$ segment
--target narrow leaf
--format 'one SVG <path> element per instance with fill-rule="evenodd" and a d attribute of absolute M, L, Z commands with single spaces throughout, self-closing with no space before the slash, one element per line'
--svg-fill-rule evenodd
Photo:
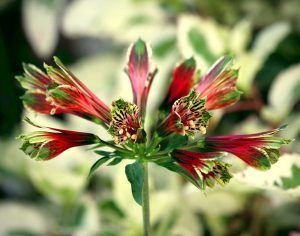
<path fill-rule="evenodd" d="M 142 195 L 144 180 L 144 168 L 142 164 L 138 161 L 137 161 L 132 164 L 130 164 L 125 167 L 125 171 L 127 178 L 131 185 L 132 194 L 135 201 L 140 205 L 142 205 Z"/>
<path fill-rule="evenodd" d="M 90 169 L 89 174 L 88 176 L 90 177 L 94 172 L 95 171 L 102 165 L 110 159 L 111 158 L 106 156 L 104 157 L 103 157 L 99 159 L 94 163 Z"/>
<path fill-rule="evenodd" d="M 115 158 L 110 162 L 106 165 L 111 166 L 119 164 L 122 160 L 122 158 L 118 157 Z"/>
<path fill-rule="evenodd" d="M 95 150 L 97 151 L 93 151 L 97 154 L 103 156 L 110 156 L 114 153 L 110 152 L 109 152 L 101 150 Z"/>

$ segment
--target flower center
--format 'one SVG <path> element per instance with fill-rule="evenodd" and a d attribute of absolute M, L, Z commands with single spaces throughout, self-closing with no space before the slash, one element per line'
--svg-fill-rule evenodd
<path fill-rule="evenodd" d="M 139 116 L 139 111 L 138 107 L 134 104 L 125 101 L 121 99 L 118 100 L 113 102 L 112 105 L 112 122 L 111 120 L 109 131 L 113 136 L 115 143 L 123 143 L 130 140 L 134 142 L 137 141 L 138 137 L 138 131 L 141 127 L 141 122 Z"/>
<path fill-rule="evenodd" d="M 193 90 L 192 90 L 189 95 L 188 95 L 177 100 L 174 104 L 172 108 L 172 112 L 173 112 L 180 118 L 178 122 L 177 123 L 177 127 L 183 129 L 186 133 L 191 134 L 193 134 L 200 131 L 203 134 L 205 134 L 208 121 L 211 116 L 210 115 L 205 108 L 205 101 L 204 99 L 200 99 L 198 94 Z"/>

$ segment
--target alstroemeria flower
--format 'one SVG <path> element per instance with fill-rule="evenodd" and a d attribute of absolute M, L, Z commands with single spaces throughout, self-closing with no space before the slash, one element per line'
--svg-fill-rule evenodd
<path fill-rule="evenodd" d="M 139 107 L 142 118 L 145 114 L 145 110 L 149 92 L 152 82 L 157 70 L 151 71 L 150 57 L 151 51 L 143 40 L 139 39 L 129 48 L 129 55 L 128 64 L 126 70 L 131 82 L 134 103 Z"/>
<path fill-rule="evenodd" d="M 176 150 L 171 154 L 172 158 L 190 174 L 201 189 L 203 189 L 207 186 L 212 188 L 216 182 L 222 185 L 228 183 L 232 176 L 229 172 L 228 167 L 229 169 L 230 165 L 221 161 L 220 158 L 220 153 L 216 152 L 203 153 L 195 152 L 184 150 Z"/>
<path fill-rule="evenodd" d="M 205 134 L 207 125 L 208 125 L 208 121 L 211 116 L 210 115 L 205 108 L 205 100 L 200 98 L 198 94 L 193 90 L 187 95 L 179 99 L 173 104 L 172 109 L 169 115 L 167 116 L 158 129 L 158 132 L 162 134 L 163 136 L 168 135 L 174 132 L 183 135 L 189 134 L 192 135 L 198 132 Z"/>
<path fill-rule="evenodd" d="M 193 85 L 193 77 L 195 73 L 196 67 L 196 63 L 194 59 L 195 58 L 191 58 L 186 60 L 176 67 L 173 71 L 172 76 L 173 78 L 168 91 L 166 99 L 168 105 L 172 105 L 176 100 L 187 95 L 190 91 Z"/>
<path fill-rule="evenodd" d="M 195 86 L 195 90 L 199 93 L 201 98 L 206 98 L 206 105 L 205 105 L 208 110 L 212 110 L 222 108 L 233 104 L 237 102 L 240 98 L 241 93 L 236 87 L 236 83 L 238 76 L 238 70 L 232 69 L 232 57 L 224 56 L 217 61 L 211 68 L 207 74 L 203 76 L 198 85 Z"/>
<path fill-rule="evenodd" d="M 260 169 L 269 169 L 273 163 L 277 162 L 279 155 L 279 150 L 283 144 L 287 144 L 291 142 L 291 140 L 279 137 L 273 136 L 282 129 L 280 128 L 264 132 L 251 134 L 241 135 L 216 136 L 206 137 L 201 144 L 204 151 L 207 152 L 227 152 L 232 154 L 238 157 L 251 166 Z"/>
<path fill-rule="evenodd" d="M 138 107 L 134 104 L 125 101 L 121 99 L 120 99 L 112 103 L 112 119 L 109 132 L 113 135 L 115 143 L 123 143 L 127 140 L 137 141 L 137 140 L 139 136 L 139 130 L 141 127 L 141 120 L 140 120 Z"/>
<path fill-rule="evenodd" d="M 24 67 L 25 75 L 17 77 L 17 78 L 23 87 L 28 90 L 22 98 L 25 105 L 35 111 L 44 114 L 52 114 L 67 113 L 72 114 L 97 122 L 109 124 L 111 120 L 110 108 L 107 106 L 98 98 L 78 79 L 64 66 L 58 58 L 54 58 L 58 68 L 55 68 L 51 66 L 45 65 L 47 75 L 33 65 L 25 65 Z"/>
<path fill-rule="evenodd" d="M 198 84 L 194 84 L 194 80 L 193 80 L 196 69 L 196 65 L 193 57 L 187 60 L 174 69 L 173 74 L 173 79 L 169 87 L 168 94 L 166 100 L 169 105 L 177 99 L 183 96 L 186 96 L 193 87 L 199 93 L 201 98 L 206 98 L 206 103 L 205 105 L 206 109 L 211 110 L 222 108 L 233 104 L 239 100 L 241 93 L 236 87 L 236 81 L 238 77 L 238 70 L 232 69 L 232 57 L 228 56 L 224 56 L 219 59 L 209 70 L 206 75 L 203 76 Z"/>
<path fill-rule="evenodd" d="M 49 114 L 54 107 L 51 102 L 47 100 L 46 96 L 46 92 L 47 88 L 52 82 L 51 78 L 42 71 L 33 65 L 23 63 L 24 72 L 24 76 L 16 76 L 16 78 L 20 83 L 23 88 L 27 90 L 21 98 L 25 107 L 36 112 L 44 114 Z M 56 111 L 56 114 L 63 113 L 63 109 L 58 108 Z"/>
<path fill-rule="evenodd" d="M 35 125 L 31 121 L 27 119 L 29 123 L 39 128 L 43 128 L 51 131 L 37 131 L 27 135 L 22 135 L 18 137 L 24 142 L 20 149 L 26 154 L 32 158 L 38 160 L 48 160 L 53 158 L 60 154 L 66 150 L 73 147 L 93 144 L 97 143 L 98 137 L 93 134 L 66 130 L 47 127 L 43 127 Z"/>

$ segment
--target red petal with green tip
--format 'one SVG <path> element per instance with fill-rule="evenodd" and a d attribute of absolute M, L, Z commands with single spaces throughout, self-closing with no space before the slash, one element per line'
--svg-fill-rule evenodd
<path fill-rule="evenodd" d="M 42 92 L 36 91 L 34 92 L 26 92 L 21 98 L 23 101 L 24 106 L 36 112 L 44 114 L 50 114 L 53 109 L 55 109 L 55 114 L 59 114 L 64 112 L 64 110 L 53 106 L 49 100 L 47 100 L 46 95 Z"/>
<path fill-rule="evenodd" d="M 138 39 L 133 45 L 130 50 L 129 56 L 128 67 L 128 74 L 131 82 L 133 93 L 134 99 L 134 103 L 140 106 L 141 104 L 142 97 L 148 76 L 149 75 L 150 67 L 149 57 L 147 47 L 144 41 L 140 39 Z"/>
<path fill-rule="evenodd" d="M 77 114 L 83 117 L 92 117 L 97 118 L 103 121 L 108 124 L 111 120 L 110 110 L 107 106 L 103 104 L 95 103 L 94 100 L 77 88 L 69 85 L 61 85 L 49 90 L 48 95 L 51 99 L 53 105 L 57 106 L 56 107 L 64 109 L 66 113 Z"/>
<path fill-rule="evenodd" d="M 167 102 L 170 106 L 174 101 L 182 97 L 187 95 L 190 91 L 193 85 L 193 77 L 195 73 L 196 65 L 194 58 L 190 58 L 181 63 L 181 64 L 174 69 L 173 74 L 173 79 L 170 85 L 167 95 Z"/>
<path fill-rule="evenodd" d="M 277 129 L 265 132 L 246 135 L 238 135 L 218 136 L 214 136 L 205 138 L 204 143 L 204 151 L 221 152 L 226 152 L 231 153 L 244 161 L 249 165 L 256 168 L 261 169 L 269 169 L 271 165 L 276 162 L 279 157 L 279 150 L 283 144 L 288 144 L 291 140 L 286 139 L 279 137 L 273 136 L 281 129 Z"/>
<path fill-rule="evenodd" d="M 48 160 L 53 158 L 57 156 L 66 150 L 73 147 L 93 144 L 97 142 L 97 136 L 93 135 L 93 134 L 74 131 L 71 131 L 59 129 L 44 127 L 53 131 L 39 131 L 26 135 L 22 135 L 19 137 L 23 142 L 21 149 L 24 153 L 28 155 L 32 158 L 38 160 Z M 39 126 L 35 125 L 37 127 L 44 128 Z"/>
<path fill-rule="evenodd" d="M 211 110 L 222 108 L 233 104 L 237 102 L 240 98 L 241 92 L 237 90 L 236 86 L 236 82 L 238 77 L 238 70 L 231 69 L 232 63 L 232 58 L 228 56 L 224 56 L 217 61 L 212 67 L 209 71 L 201 80 L 198 85 L 195 86 L 196 91 L 199 92 L 201 97 L 206 99 L 206 109 Z"/>
<path fill-rule="evenodd" d="M 203 189 L 207 186 L 212 188 L 216 182 L 222 185 L 228 183 L 232 176 L 228 169 L 230 165 L 225 163 L 220 160 L 222 154 L 218 152 L 196 152 L 184 150 L 174 150 L 171 155 L 179 165 L 180 165 L 193 176 L 194 180 L 198 183 L 200 183 L 199 187 Z"/>

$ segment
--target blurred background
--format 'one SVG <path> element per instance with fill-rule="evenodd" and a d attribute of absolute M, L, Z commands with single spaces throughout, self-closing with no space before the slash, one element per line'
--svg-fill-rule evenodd
<path fill-rule="evenodd" d="M 20 142 L 14 137 L 33 130 L 22 122 L 23 116 L 28 116 L 39 124 L 88 132 L 95 132 L 104 139 L 108 138 L 102 129 L 86 121 L 70 116 L 45 116 L 25 111 L 19 98 L 24 92 L 13 77 L 22 74 L 22 61 L 42 67 L 44 61 L 53 65 L 52 56 L 57 56 L 106 103 L 121 97 L 131 100 L 129 80 L 123 71 L 128 46 L 140 36 L 153 47 L 153 61 L 160 68 L 150 95 L 149 110 L 154 109 L 162 97 L 159 93 L 170 78 L 172 68 L 183 59 L 194 55 L 198 67 L 203 74 L 217 58 L 227 53 L 235 55 L 235 63 L 240 72 L 238 86 L 244 93 L 239 103 L 224 110 L 215 112 L 210 127 L 209 134 L 247 133 L 270 129 L 286 123 L 290 125 L 280 135 L 296 140 L 283 148 L 283 155 L 270 171 L 260 172 L 247 167 L 229 156 L 230 161 L 234 163 L 233 170 L 235 178 L 225 187 L 217 187 L 201 192 L 175 174 L 166 171 L 157 166 L 151 166 L 150 181 L 153 236 L 236 235 L 300 235 L 300 143 L 299 139 L 300 121 L 300 0 L 162 0 L 158 1 L 128 0 L 0 0 L 0 216 L 0 235 L 67 235 L 136 236 L 141 235 L 141 208 L 132 200 L 130 187 L 125 177 L 123 164 L 111 167 L 102 166 L 91 178 L 87 179 L 90 166 L 97 160 L 97 155 L 84 149 L 76 148 L 67 151 L 57 158 L 48 162 L 34 162 L 27 157 L 19 150 Z"/>

